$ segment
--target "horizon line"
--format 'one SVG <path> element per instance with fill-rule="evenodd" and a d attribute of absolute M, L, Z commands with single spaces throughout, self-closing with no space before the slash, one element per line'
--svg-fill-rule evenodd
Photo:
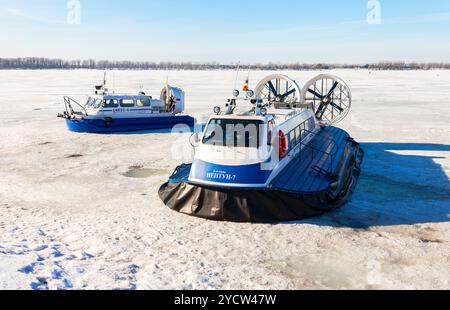
<path fill-rule="evenodd" d="M 60 61 L 71 63 L 72 62 L 94 62 L 97 64 L 100 62 L 105 62 L 109 64 L 119 63 L 142 64 L 156 64 L 163 65 L 161 64 L 184 65 L 188 64 L 191 65 L 209 65 L 232 66 L 240 65 L 241 67 L 254 66 L 283 65 L 310 65 L 308 66 L 317 65 L 340 66 L 362 66 L 366 65 L 393 64 L 402 64 L 409 65 L 416 64 L 420 65 L 441 64 L 445 65 L 450 64 L 450 61 L 422 61 L 392 60 L 381 60 L 373 62 L 348 63 L 338 62 L 286 62 L 278 61 L 280 62 L 271 61 L 247 63 L 241 63 L 240 61 L 232 62 L 208 61 L 208 62 L 184 60 L 184 61 L 161 60 L 157 61 L 153 60 L 111 60 L 107 59 L 85 58 L 69 59 L 65 58 L 53 57 L 29 56 L 17 57 L 10 57 L 0 56 L 0 61 L 9 60 L 37 60 Z"/>

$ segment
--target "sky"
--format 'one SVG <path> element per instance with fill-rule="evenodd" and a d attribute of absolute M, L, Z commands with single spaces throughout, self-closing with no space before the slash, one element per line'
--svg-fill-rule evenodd
<path fill-rule="evenodd" d="M 144 0 L 0 0 L 0 57 L 42 57 L 72 59 L 80 59 L 150 61 L 181 61 L 235 63 L 239 61 L 243 63 L 365 63 L 389 60 L 428 62 L 450 62 L 450 1 L 446 0 L 272 0 Z M 380 24 L 369 24 L 366 17 L 374 14 L 377 2 L 380 8 Z M 77 2 L 80 8 L 78 16 Z"/>

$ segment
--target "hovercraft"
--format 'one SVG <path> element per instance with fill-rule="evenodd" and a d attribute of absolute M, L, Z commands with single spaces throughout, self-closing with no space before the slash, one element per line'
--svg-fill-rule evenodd
<path fill-rule="evenodd" d="M 113 133 L 139 131 L 166 129 L 172 128 L 176 125 L 181 124 L 193 127 L 195 122 L 194 118 L 183 114 L 185 106 L 185 93 L 179 88 L 166 85 L 161 92 L 160 99 L 154 99 L 141 91 L 136 95 L 129 95 L 110 93 L 106 86 L 106 78 L 104 78 L 103 84 L 95 87 L 95 93 L 88 98 L 87 102 L 83 105 L 68 97 L 64 97 L 65 111 L 57 117 L 64 118 L 70 131 L 81 133 Z"/>
<path fill-rule="evenodd" d="M 352 96 L 349 87 L 340 78 L 329 75 L 320 75 L 308 82 L 302 90 L 294 80 L 282 75 L 271 75 L 260 82 L 254 91 L 248 89 L 248 80 L 242 97 L 239 91 L 235 90 L 224 111 L 216 106 L 201 136 L 194 134 L 191 138 L 191 144 L 196 148 L 193 164 L 184 164 L 178 167 L 168 181 L 159 190 L 160 197 L 167 206 L 176 211 L 205 219 L 240 222 L 275 222 L 299 220 L 324 214 L 343 206 L 350 199 L 358 180 L 364 153 L 361 147 L 349 134 L 333 125 L 345 118 L 350 111 Z M 240 106 L 248 106 L 248 110 L 238 111 Z"/>

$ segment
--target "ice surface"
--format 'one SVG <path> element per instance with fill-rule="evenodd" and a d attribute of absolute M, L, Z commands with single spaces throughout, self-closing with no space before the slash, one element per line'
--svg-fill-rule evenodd
<path fill-rule="evenodd" d="M 341 125 L 364 145 L 366 158 L 359 186 L 352 201 L 342 209 L 329 215 L 300 222 L 271 225 L 220 223 L 187 217 L 170 211 L 159 200 L 157 190 L 176 166 L 189 158 L 175 157 L 177 148 L 189 150 L 189 133 L 176 136 L 162 132 L 154 134 L 90 135 L 69 133 L 56 114 L 62 111 L 62 95 L 69 95 L 82 102 L 103 77 L 101 71 L 0 71 L 0 288 L 13 289 L 245 289 L 358 288 L 450 288 L 450 116 L 450 71 L 378 72 L 344 70 L 330 72 L 342 77 L 351 87 L 354 99 L 352 112 Z M 123 71 L 114 73 L 116 91 L 137 92 L 141 83 L 147 93 L 157 97 L 168 75 L 171 83 L 186 90 L 188 112 L 195 115 L 209 113 L 214 106 L 223 104 L 234 87 L 235 72 L 142 72 Z M 302 84 L 320 72 L 284 72 Z M 250 77 L 253 84 L 271 72 L 253 72 Z M 113 87 L 113 73 L 108 73 L 109 88 Z"/>

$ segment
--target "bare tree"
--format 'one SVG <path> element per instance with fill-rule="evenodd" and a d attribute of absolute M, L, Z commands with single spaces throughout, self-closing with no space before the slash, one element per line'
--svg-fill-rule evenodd
<path fill-rule="evenodd" d="M 84 60 L 68 60 L 58 59 L 36 58 L 0 58 L 0 69 L 30 69 L 34 70 L 41 69 L 91 69 L 108 70 L 112 69 L 123 70 L 129 69 L 136 70 L 226 70 L 235 69 L 237 65 L 229 64 L 222 64 L 217 62 L 205 63 L 181 62 L 176 63 L 172 62 L 161 62 L 157 63 L 153 62 L 115 61 L 101 60 L 97 61 L 92 59 Z M 269 71 L 288 70 L 318 70 L 341 69 L 359 69 L 382 70 L 420 70 L 443 69 L 450 69 L 450 63 L 419 63 L 415 62 L 407 63 L 403 61 L 381 61 L 381 62 L 369 64 L 330 64 L 316 63 L 312 64 L 298 63 L 291 63 L 287 64 L 270 62 L 266 64 L 258 63 L 247 65 L 250 70 L 265 70 Z"/>

